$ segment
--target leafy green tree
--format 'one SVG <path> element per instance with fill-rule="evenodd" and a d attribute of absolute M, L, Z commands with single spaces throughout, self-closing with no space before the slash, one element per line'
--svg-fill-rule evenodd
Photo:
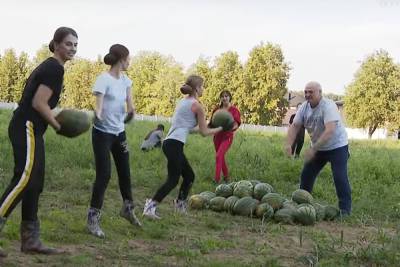
<path fill-rule="evenodd" d="M 241 90 L 244 85 L 243 80 L 243 67 L 239 60 L 239 55 L 235 52 L 229 51 L 222 54 L 215 60 L 215 64 L 213 68 L 211 80 L 209 83 L 208 89 L 206 90 L 202 99 L 209 112 L 213 110 L 217 106 L 220 101 L 219 96 L 220 92 L 224 90 L 229 90 L 234 97 L 237 92 Z"/>
<path fill-rule="evenodd" d="M 128 71 L 129 78 L 133 79 L 134 85 L 133 97 L 137 112 L 145 114 L 154 115 L 154 114 L 168 116 L 172 115 L 176 100 L 180 95 L 179 89 L 184 81 L 182 72 L 182 68 L 172 57 L 168 57 L 156 52 L 142 51 L 133 58 Z"/>
<path fill-rule="evenodd" d="M 9 102 L 18 102 L 20 98 L 22 93 L 23 87 L 29 74 L 31 69 L 29 59 L 26 53 L 21 53 L 19 57 L 18 57 L 13 49 L 7 49 L 4 54 L 0 61 L 0 101 Z"/>
<path fill-rule="evenodd" d="M 247 123 L 270 125 L 280 125 L 287 108 L 287 99 L 284 97 L 287 92 L 287 81 L 289 77 L 289 65 L 284 61 L 284 57 L 281 49 L 278 45 L 274 45 L 270 43 L 266 44 L 262 43 L 251 50 L 249 58 L 245 65 L 244 71 L 245 85 L 238 91 L 237 95 L 238 105 L 242 112 L 244 119 Z"/>
<path fill-rule="evenodd" d="M 41 63 L 46 59 L 52 56 L 54 54 L 49 50 L 49 46 L 47 44 L 43 44 L 39 50 L 38 49 L 35 56 L 33 59 L 33 64 L 35 67 L 39 65 Z"/>
<path fill-rule="evenodd" d="M 98 60 L 94 62 L 84 59 L 76 59 L 72 61 L 67 63 L 65 67 L 64 86 L 64 91 L 62 95 L 61 101 L 61 105 L 65 107 L 71 107 L 83 109 L 94 109 L 95 103 L 95 99 L 92 93 L 92 88 L 95 81 L 97 77 L 101 72 L 106 70 L 106 65 L 102 63 L 102 61 Z"/>
<path fill-rule="evenodd" d="M 212 101 L 209 100 L 212 99 L 212 93 L 209 92 L 212 79 L 213 68 L 212 67 L 210 63 L 209 59 L 203 56 L 200 56 L 197 60 L 188 70 L 186 74 L 186 76 L 192 75 L 193 74 L 201 76 L 204 80 L 204 85 L 203 83 L 204 90 L 203 95 L 201 98 L 201 100 L 204 105 L 204 106 L 206 113 L 211 113 L 212 111 Z"/>
<path fill-rule="evenodd" d="M 369 137 L 371 137 L 374 132 L 378 127 L 382 127 L 391 122 L 398 125 L 399 109 L 399 102 L 398 98 L 400 95 L 400 69 L 399 65 L 394 63 L 393 60 L 386 51 L 380 50 L 367 57 L 363 62 L 354 77 L 354 79 L 346 89 L 345 102 L 345 107 L 346 121 L 352 126 L 356 127 L 367 128 Z"/>
<path fill-rule="evenodd" d="M 155 99 L 146 107 L 152 111 L 147 114 L 151 114 L 167 116 L 172 116 L 177 102 L 182 96 L 180 89 L 185 78 L 183 74 L 182 66 L 176 63 L 171 62 L 171 64 L 164 67 L 160 72 L 157 77 L 157 81 L 152 85 L 152 90 L 155 94 Z"/>

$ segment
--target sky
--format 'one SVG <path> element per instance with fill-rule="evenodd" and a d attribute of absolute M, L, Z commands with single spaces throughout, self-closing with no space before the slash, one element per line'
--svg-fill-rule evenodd
<path fill-rule="evenodd" d="M 0 22 L 0 55 L 8 48 L 13 48 L 18 53 L 24 51 L 32 57 L 39 48 L 50 41 L 56 28 L 66 26 L 74 28 L 79 35 L 78 56 L 94 60 L 99 55 L 105 55 L 112 44 L 119 43 L 126 45 L 134 56 L 138 51 L 149 50 L 171 56 L 187 69 L 201 56 L 208 58 L 212 61 L 222 53 L 228 51 L 237 51 L 242 62 L 246 61 L 251 50 L 262 42 L 280 45 L 291 69 L 288 84 L 288 90 L 302 90 L 308 81 L 315 80 L 320 82 L 324 92 L 344 94 L 345 88 L 352 80 L 362 61 L 369 55 L 380 49 L 386 49 L 397 64 L 400 62 L 400 0 L 357 0 L 351 1 L 283 0 L 279 1 L 237 0 L 149 0 L 142 1 L 130 0 L 71 0 L 67 1 L 41 0 L 2 0 L 0 4 L 1 9 Z"/>

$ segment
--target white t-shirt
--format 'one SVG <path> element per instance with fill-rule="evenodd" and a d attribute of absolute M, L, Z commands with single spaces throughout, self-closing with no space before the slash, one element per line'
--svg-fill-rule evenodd
<path fill-rule="evenodd" d="M 343 125 L 340 114 L 336 105 L 334 101 L 322 97 L 319 103 L 315 108 L 311 108 L 310 104 L 307 101 L 302 104 L 297 112 L 293 122 L 298 125 L 303 125 L 307 130 L 311 138 L 312 144 L 315 144 L 325 130 L 325 124 L 329 122 L 335 122 L 336 126 L 332 137 L 324 144 L 317 149 L 321 151 L 326 151 L 335 149 L 344 146 L 348 144 L 347 134 Z"/>
<path fill-rule="evenodd" d="M 132 82 L 125 74 L 122 74 L 119 79 L 113 77 L 109 72 L 105 72 L 98 76 L 95 83 L 93 87 L 93 93 L 100 93 L 104 95 L 102 108 L 101 112 L 102 120 L 96 120 L 94 123 L 94 127 L 100 131 L 117 135 L 125 130 L 124 121 L 126 114 L 126 100 L 128 92 L 131 90 Z"/>

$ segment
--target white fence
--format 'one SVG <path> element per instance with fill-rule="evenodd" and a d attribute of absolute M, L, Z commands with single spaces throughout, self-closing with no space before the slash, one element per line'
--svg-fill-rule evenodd
<path fill-rule="evenodd" d="M 241 130 L 256 131 L 269 132 L 285 134 L 288 128 L 287 126 L 278 127 L 280 126 L 266 126 L 260 125 L 242 124 L 240 127 Z M 345 128 L 349 139 L 368 139 L 368 129 L 352 128 Z M 157 115 L 153 116 L 140 114 L 135 114 L 135 120 L 156 121 L 163 121 L 172 122 L 170 117 L 157 116 Z M 393 139 L 397 137 L 390 135 L 388 131 L 382 128 L 376 130 L 372 136 L 372 139 L 389 139 L 387 138 Z M 0 109 L 9 109 L 13 110 L 17 107 L 17 103 L 6 103 L 0 102 Z"/>

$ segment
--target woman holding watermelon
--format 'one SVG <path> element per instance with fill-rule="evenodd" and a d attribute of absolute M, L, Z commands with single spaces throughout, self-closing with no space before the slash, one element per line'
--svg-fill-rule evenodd
<path fill-rule="evenodd" d="M 14 112 L 10 122 L 8 131 L 13 150 L 15 167 L 13 177 L 0 199 L 0 232 L 4 226 L 6 220 L 20 201 L 21 203 L 21 224 L 20 228 L 21 240 L 21 251 L 25 253 L 52 254 L 62 253 L 63 251 L 44 246 L 40 240 L 40 223 L 37 215 L 40 195 L 43 189 L 45 170 L 45 145 L 43 137 L 49 124 L 59 135 L 63 132 L 62 127 L 52 112 L 58 103 L 63 86 L 64 64 L 75 56 L 77 50 L 78 38 L 77 34 L 73 29 L 66 27 L 60 27 L 55 32 L 52 40 L 49 44 L 49 49 L 54 55 L 45 60 L 33 70 L 25 84 L 18 108 Z M 7 256 L 0 248 L 0 257 Z"/>
<path fill-rule="evenodd" d="M 202 96 L 203 90 L 203 78 L 196 75 L 192 75 L 187 78 L 185 83 L 181 88 L 181 92 L 188 96 L 180 100 L 175 110 L 171 127 L 163 143 L 162 148 L 167 160 L 168 177 L 166 182 L 160 187 L 151 199 L 147 199 L 144 208 L 143 215 L 152 219 L 160 219 L 160 217 L 156 212 L 156 207 L 178 184 L 180 176 L 184 177 L 178 195 L 175 201 L 175 207 L 178 212 L 186 213 L 187 197 L 194 181 L 195 175 L 185 155 L 183 150 L 187 137 L 190 132 L 199 131 L 202 136 L 206 136 L 215 134 L 221 131 L 223 127 L 219 127 L 212 129 L 208 128 L 205 118 L 204 108 L 197 99 Z"/>
<path fill-rule="evenodd" d="M 222 131 L 216 134 L 213 139 L 215 149 L 216 153 L 216 161 L 214 182 L 218 184 L 220 181 L 221 170 L 224 177 L 224 181 L 227 182 L 229 181 L 229 174 L 225 159 L 225 155 L 231 145 L 233 141 L 234 133 L 239 127 L 241 123 L 240 112 L 231 102 L 232 100 L 232 94 L 227 90 L 225 90 L 220 93 L 220 103 L 218 107 L 213 111 L 213 115 L 218 110 L 225 110 L 229 112 L 232 116 L 234 120 L 233 126 L 231 130 L 227 131 Z"/>

